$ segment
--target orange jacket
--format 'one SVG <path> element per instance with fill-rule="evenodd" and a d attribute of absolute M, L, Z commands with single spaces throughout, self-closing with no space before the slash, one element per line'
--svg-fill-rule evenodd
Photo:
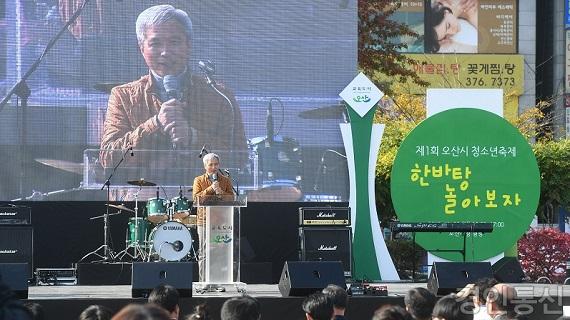
<path fill-rule="evenodd" d="M 195 202 L 197 197 L 216 194 L 213 188 L 211 187 L 213 183 L 208 177 L 207 172 L 205 174 L 198 176 L 194 179 L 193 186 L 193 198 Z M 220 174 L 218 174 L 218 180 L 220 187 L 222 190 L 222 195 L 232 195 L 234 194 L 232 186 L 231 179 Z M 205 208 L 199 207 L 197 211 L 197 225 L 205 225 L 205 217 L 206 213 Z"/>

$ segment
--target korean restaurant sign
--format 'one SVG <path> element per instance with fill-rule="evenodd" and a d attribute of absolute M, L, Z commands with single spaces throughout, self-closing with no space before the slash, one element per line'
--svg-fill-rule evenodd
<path fill-rule="evenodd" d="M 463 6 L 470 1 L 454 1 L 448 2 L 440 0 L 399 0 L 400 6 L 389 19 L 405 24 L 412 30 L 418 34 L 416 38 L 405 36 L 395 39 L 396 42 L 405 43 L 408 47 L 401 52 L 414 53 L 502 53 L 512 54 L 517 53 L 517 22 L 518 18 L 517 5 L 517 0 L 479 0 L 474 2 L 478 5 L 471 8 Z M 446 40 L 434 47 L 430 44 L 434 31 L 444 25 L 451 31 L 444 35 L 436 33 L 439 40 L 445 36 Z M 437 6 L 449 9 L 449 18 L 441 21 L 435 18 Z"/>
<path fill-rule="evenodd" d="M 528 228 L 537 208 L 540 189 L 540 178 L 536 160 L 529 144 L 514 126 L 499 116 L 483 110 L 466 108 L 460 108 L 441 112 L 423 121 L 405 139 L 398 151 L 392 168 L 391 196 L 399 220 L 403 222 L 492 222 L 495 229 L 490 233 L 467 233 L 467 261 L 478 261 L 496 256 L 512 246 Z M 440 233 L 418 233 L 415 240 L 426 250 L 463 248 L 463 234 L 452 232 Z M 435 252 L 435 256 L 460 262 L 463 258 L 458 252 Z"/>
<path fill-rule="evenodd" d="M 505 94 L 504 116 L 508 119 L 513 119 L 518 113 L 518 96 L 524 92 L 524 61 L 522 55 L 485 55 L 481 54 L 475 55 L 427 55 L 405 54 L 416 62 L 409 67 L 423 80 L 429 83 L 428 87 L 435 88 L 489 88 L 502 89 Z M 411 93 L 425 94 L 425 88 L 417 86 L 410 88 Z"/>

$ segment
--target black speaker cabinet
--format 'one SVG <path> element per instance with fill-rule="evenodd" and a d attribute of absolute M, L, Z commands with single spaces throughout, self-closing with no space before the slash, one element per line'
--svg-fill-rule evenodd
<path fill-rule="evenodd" d="M 27 265 L 26 273 L 28 278 L 32 278 L 33 266 L 33 228 L 28 225 L 0 225 L 0 263 L 23 263 Z"/>
<path fill-rule="evenodd" d="M 170 285 L 174 287 L 178 290 L 181 297 L 192 297 L 192 280 L 193 270 L 191 262 L 134 262 L 132 266 L 132 297 L 147 297 L 152 290 L 159 285 L 164 284 Z"/>
<path fill-rule="evenodd" d="M 20 299 L 28 299 L 28 280 L 29 276 L 28 274 L 30 267 L 27 263 L 0 263 L 0 283 L 5 285 L 9 287 L 16 295 Z"/>
<path fill-rule="evenodd" d="M 427 288 L 436 295 L 445 295 L 450 293 L 457 292 L 466 286 L 467 284 L 474 283 L 479 279 L 486 277 L 492 278 L 493 276 L 490 262 L 434 262 L 427 284 Z"/>
<path fill-rule="evenodd" d="M 346 284 L 342 264 L 338 261 L 323 261 L 319 262 L 299 261 L 286 261 L 282 271 L 278 286 L 281 295 L 285 297 L 290 296 L 306 296 L 321 290 L 330 284 L 335 284 L 346 289 Z"/>
<path fill-rule="evenodd" d="M 519 262 L 516 257 L 503 257 L 492 266 L 493 273 L 495 278 L 500 282 L 507 283 L 520 283 L 525 279 L 525 275 Z"/>
<path fill-rule="evenodd" d="M 299 231 L 300 247 L 301 251 L 300 260 L 305 261 L 341 261 L 343 266 L 344 275 L 348 277 L 352 275 L 352 231 L 350 227 L 300 227 Z"/>

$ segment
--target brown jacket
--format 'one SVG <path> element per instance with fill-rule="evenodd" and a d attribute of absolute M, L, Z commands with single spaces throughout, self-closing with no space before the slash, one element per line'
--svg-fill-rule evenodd
<path fill-rule="evenodd" d="M 198 176 L 194 179 L 193 186 L 193 198 L 195 202 L 197 197 L 216 194 L 213 188 L 211 187 L 213 183 L 209 180 L 207 172 L 202 175 Z M 218 181 L 223 193 L 222 195 L 233 195 L 234 193 L 232 187 L 231 179 L 220 174 L 218 174 Z M 205 225 L 205 208 L 201 207 L 197 211 L 197 225 Z"/>
<path fill-rule="evenodd" d="M 162 104 L 155 92 L 153 76 L 147 75 L 138 80 L 113 88 L 109 99 L 100 148 L 104 149 L 99 156 L 104 167 L 112 167 L 114 163 L 110 153 L 105 150 L 125 150 L 131 146 L 136 150 L 168 150 L 173 147 L 169 137 L 162 132 L 156 118 Z M 212 89 L 203 77 L 193 74 L 184 90 L 183 95 L 186 99 L 185 117 L 192 130 L 191 142 L 187 149 L 200 150 L 201 146 L 205 144 L 213 150 L 229 150 L 231 142 L 232 116 L 231 108 L 227 101 Z M 246 151 L 247 147 L 241 113 L 233 94 L 219 85 L 218 89 L 228 96 L 234 106 L 235 117 L 234 122 L 234 151 Z M 148 159 L 139 159 L 142 165 L 148 165 Z M 114 155 L 120 158 L 120 152 Z"/>

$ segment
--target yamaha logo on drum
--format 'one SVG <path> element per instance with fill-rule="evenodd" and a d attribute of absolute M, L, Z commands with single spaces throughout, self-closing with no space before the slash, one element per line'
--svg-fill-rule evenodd
<path fill-rule="evenodd" d="M 332 246 L 328 246 L 321 244 L 317 250 L 318 251 L 336 251 L 338 246 L 336 245 Z"/>
<path fill-rule="evenodd" d="M 0 254 L 15 254 L 19 251 L 18 250 L 14 250 L 6 249 L 4 250 L 0 250 Z"/>
<path fill-rule="evenodd" d="M 183 228 L 183 226 L 176 225 L 172 226 L 174 225 L 166 225 L 161 229 L 166 230 L 182 230 Z"/>

